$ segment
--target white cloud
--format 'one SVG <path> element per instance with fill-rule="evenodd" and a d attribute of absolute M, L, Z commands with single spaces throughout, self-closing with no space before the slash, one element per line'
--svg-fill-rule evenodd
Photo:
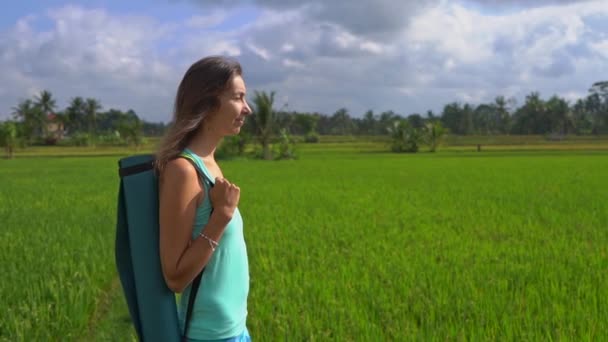
<path fill-rule="evenodd" d="M 309 0 L 305 2 L 297 0 L 195 0 L 194 2 L 204 8 L 232 7 L 253 4 L 268 11 L 286 13 L 296 13 L 300 16 L 305 16 L 314 22 L 323 23 L 331 23 L 357 35 L 388 39 L 394 32 L 399 32 L 408 25 L 409 19 L 440 1 L 436 0 L 419 1 L 415 0 L 371 0 L 341 1 Z"/>
<path fill-rule="evenodd" d="M 414 18 L 404 37 L 406 42 L 415 44 L 417 50 L 433 47 L 443 55 L 447 55 L 457 61 L 465 63 L 477 63 L 492 57 L 491 46 L 493 36 L 488 31 L 490 27 L 492 20 L 459 5 L 446 5 L 436 7 Z"/>
<path fill-rule="evenodd" d="M 572 104 L 576 102 L 579 99 L 584 98 L 587 94 L 587 92 L 575 91 L 566 91 L 561 94 L 564 98 Z"/>
<path fill-rule="evenodd" d="M 267 61 L 271 59 L 271 57 L 270 53 L 266 49 L 259 47 L 254 44 L 248 42 L 247 47 L 258 56 L 262 58 L 263 60 Z"/>
<path fill-rule="evenodd" d="M 422 6 L 413 1 L 387 0 L 375 4 L 371 0 L 353 3 L 351 8 L 337 2 L 312 1 L 303 6 L 295 1 L 259 0 L 257 20 L 229 30 L 219 30 L 216 26 L 231 20 L 229 8 L 219 9 L 166 25 L 149 17 L 123 17 L 100 10 L 88 10 L 78 7 L 66 7 L 47 13 L 54 26 L 44 32 L 34 25 L 43 13 L 19 19 L 11 30 L 0 33 L 0 113 L 10 110 L 18 101 L 42 89 L 50 89 L 60 100 L 60 107 L 75 95 L 96 97 L 107 107 L 132 108 L 150 120 L 168 120 L 177 84 L 186 68 L 197 59 L 210 54 L 224 54 L 238 57 L 242 64 L 248 88 L 252 90 L 276 90 L 278 96 L 288 96 L 290 109 L 331 113 L 341 107 L 347 107 L 352 115 L 360 115 L 367 109 L 378 111 L 391 109 L 401 114 L 424 113 L 429 109 L 439 111 L 444 104 L 453 101 L 488 102 L 498 95 L 522 97 L 534 90 L 548 96 L 556 93 L 571 99 L 586 92 L 589 86 L 608 72 L 608 37 L 605 33 L 608 11 L 604 1 L 577 2 L 564 5 L 546 1 L 511 1 L 517 7 L 528 6 L 526 10 L 482 11 L 468 4 L 481 1 L 431 1 Z M 484 8 L 499 6 L 485 3 Z"/>
<path fill-rule="evenodd" d="M 303 68 L 305 65 L 303 63 L 293 60 L 292 60 L 288 58 L 284 58 L 282 64 L 287 67 L 298 68 Z"/>
<path fill-rule="evenodd" d="M 370 52 L 374 54 L 381 54 L 384 50 L 384 48 L 379 44 L 372 41 L 365 41 L 360 43 L 360 49 L 364 51 Z"/>
<path fill-rule="evenodd" d="M 282 45 L 280 51 L 283 52 L 287 53 L 291 52 L 295 50 L 295 48 L 292 44 L 288 43 L 286 43 Z"/>
<path fill-rule="evenodd" d="M 487 91 L 483 89 L 477 89 L 479 90 L 467 91 L 457 93 L 457 100 L 470 103 L 480 103 L 484 101 L 487 97 Z"/>
<path fill-rule="evenodd" d="M 453 95 L 453 100 L 470 101 L 487 101 L 498 95 L 520 96 L 536 90 L 550 94 L 554 93 L 563 94 L 572 93 L 573 89 L 584 89 L 598 77 L 599 73 L 593 73 L 588 65 L 600 66 L 598 70 L 606 70 L 606 65 L 602 66 L 594 62 L 594 55 L 586 52 L 585 46 L 598 37 L 598 28 L 588 22 L 588 16 L 608 17 L 608 8 L 596 1 L 562 6 L 552 6 L 500 15 L 487 15 L 458 4 L 443 4 L 414 18 L 402 41 L 403 46 L 409 45 L 417 70 L 414 80 L 418 85 L 419 92 L 427 92 L 430 88 L 461 89 Z M 439 75 L 429 83 L 428 73 Z M 568 75 L 568 83 L 555 81 Z M 601 48 L 601 42 L 592 46 L 596 52 Z"/>
<path fill-rule="evenodd" d="M 598 54 L 602 56 L 606 59 L 608 60 L 608 39 L 592 43 L 589 44 L 592 49 Z"/>
<path fill-rule="evenodd" d="M 196 15 L 189 18 L 186 22 L 186 26 L 193 29 L 208 29 L 216 26 L 222 23 L 226 20 L 228 16 L 226 11 L 221 10 L 217 10 L 212 13 L 207 15 Z"/>
<path fill-rule="evenodd" d="M 31 90 L 50 89 L 58 98 L 63 105 L 73 96 L 96 97 L 107 105 L 113 103 L 126 109 L 136 105 L 128 100 L 143 96 L 149 96 L 149 91 L 159 91 L 163 88 L 158 86 L 173 79 L 170 69 L 155 52 L 155 42 L 168 34 L 167 28 L 157 24 L 147 18 L 132 17 L 120 19 L 111 16 L 103 10 L 86 10 L 76 7 L 69 6 L 56 10 L 49 11 L 48 15 L 54 25 L 49 31 L 38 32 L 25 20 L 19 21 L 13 31 L 6 35 L 10 38 L 0 45 L 3 57 L 0 65 L 3 81 L 9 81 L 11 90 L 1 98 L 4 107 L 16 105 L 17 99 L 31 96 Z M 146 109 L 145 102 L 141 97 L 140 108 Z"/>

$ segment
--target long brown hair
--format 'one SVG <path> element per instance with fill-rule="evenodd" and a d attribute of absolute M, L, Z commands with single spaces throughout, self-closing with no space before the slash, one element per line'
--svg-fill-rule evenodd
<path fill-rule="evenodd" d="M 233 77 L 242 75 L 242 69 L 239 62 L 231 58 L 219 56 L 210 56 L 196 62 L 190 66 L 179 85 L 176 95 L 172 122 L 157 152 L 155 165 L 157 174 L 161 174 L 168 162 L 178 156 L 188 144 L 193 136 L 203 125 L 207 115 L 219 109 L 220 103 L 219 95 L 228 88 Z"/>

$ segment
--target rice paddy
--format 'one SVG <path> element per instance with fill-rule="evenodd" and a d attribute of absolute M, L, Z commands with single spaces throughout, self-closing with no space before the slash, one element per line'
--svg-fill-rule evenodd
<path fill-rule="evenodd" d="M 384 153 L 381 142 L 335 142 L 316 145 L 299 145 L 299 160 L 271 162 L 241 159 L 220 162 L 226 178 L 242 187 L 240 205 L 249 253 L 251 281 L 248 326 L 254 340 L 361 341 L 395 340 L 608 340 L 608 154 L 602 144 L 592 143 L 597 149 L 545 147 L 534 151 L 448 149 L 438 153 L 400 154 Z M 133 340 L 133 333 L 117 279 L 114 261 L 114 236 L 118 183 L 117 158 L 135 151 L 109 150 L 96 156 L 85 153 L 66 154 L 59 158 L 55 150 L 0 161 L 0 257 L 3 279 L 0 285 L 0 341 Z"/>

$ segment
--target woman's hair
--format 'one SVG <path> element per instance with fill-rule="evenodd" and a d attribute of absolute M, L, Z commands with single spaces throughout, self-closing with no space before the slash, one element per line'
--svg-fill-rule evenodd
<path fill-rule="evenodd" d="M 155 168 L 160 175 L 168 162 L 178 156 L 189 143 L 196 132 L 203 126 L 208 115 L 219 109 L 220 103 L 219 95 L 229 88 L 231 79 L 236 76 L 242 76 L 242 69 L 238 61 L 230 58 L 218 56 L 210 56 L 195 62 L 186 72 L 178 88 L 175 100 L 173 118 L 172 122 L 156 154 Z"/>

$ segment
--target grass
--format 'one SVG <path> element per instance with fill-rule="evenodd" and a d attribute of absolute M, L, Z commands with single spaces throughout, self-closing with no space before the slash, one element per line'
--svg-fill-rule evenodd
<path fill-rule="evenodd" d="M 261 173 L 266 177 L 263 189 L 256 185 L 257 174 L 250 176 L 244 169 L 240 177 L 243 189 L 254 188 L 242 211 L 252 221 L 248 236 L 251 244 L 253 298 L 252 307 L 252 332 L 278 339 L 395 340 L 406 338 L 437 339 L 520 339 L 597 338 L 605 335 L 607 302 L 603 293 L 608 281 L 601 271 L 607 266 L 604 227 L 608 226 L 606 194 L 600 190 L 606 186 L 602 171 L 607 165 L 605 157 L 552 156 L 536 157 L 445 159 L 440 157 L 383 155 L 372 159 L 341 159 L 325 165 L 314 161 L 305 161 L 280 169 L 264 168 Z"/>
<path fill-rule="evenodd" d="M 479 144 L 482 151 L 501 152 L 537 151 L 608 151 L 608 136 L 580 136 L 570 135 L 559 141 L 551 140 L 539 135 L 515 136 L 506 135 L 494 136 L 465 136 L 447 135 L 438 150 L 445 153 L 454 152 L 476 152 Z M 161 140 L 155 137 L 146 138 L 147 143 L 139 148 L 115 146 L 36 146 L 25 148 L 17 148 L 15 152 L 16 158 L 53 157 L 86 157 L 93 156 L 120 157 L 128 154 L 147 153 L 154 151 Z M 301 137 L 294 137 L 298 142 L 297 149 L 307 154 L 321 154 L 341 152 L 368 152 L 383 153 L 390 150 L 390 142 L 386 136 L 340 136 L 322 135 L 319 143 L 311 144 L 301 143 Z M 428 147 L 423 144 L 420 148 L 420 153 L 428 152 Z M 253 151 L 253 145 L 248 145 L 247 152 Z"/>
<path fill-rule="evenodd" d="M 88 316 L 95 307 L 96 299 L 113 280 L 114 266 L 111 260 L 113 253 L 110 247 L 112 232 L 109 223 L 115 220 L 114 188 L 115 178 L 107 166 L 105 172 L 98 170 L 100 159 L 95 158 L 67 159 L 29 159 L 0 161 L 0 219 L 4 228 L 0 236 L 0 260 L 4 267 L 0 296 L 3 300 L 1 311 L 11 319 L 3 319 L 0 324 L 0 336 L 12 340 L 52 340 L 62 336 L 68 339 L 73 338 L 88 322 Z"/>
<path fill-rule="evenodd" d="M 350 142 L 300 146 L 300 160 L 275 162 L 236 160 L 221 163 L 225 176 L 243 189 L 240 204 L 250 258 L 251 285 L 248 327 L 254 339 L 266 340 L 608 340 L 608 198 L 607 187 L 608 154 L 603 151 L 530 151 L 512 152 L 455 150 L 432 154 L 399 155 L 383 153 L 380 144 Z M 19 157 L 14 160 L 0 160 L 0 221 L 5 224 L 0 236 L 0 262 L 4 266 L 0 310 L 9 318 L 0 320 L 0 340 L 129 340 L 132 332 L 126 320 L 128 315 L 116 279 L 113 257 L 115 206 L 117 186 L 116 159 L 132 151 L 111 150 L 112 156 L 45 158 L 44 151 L 36 158 Z"/>

